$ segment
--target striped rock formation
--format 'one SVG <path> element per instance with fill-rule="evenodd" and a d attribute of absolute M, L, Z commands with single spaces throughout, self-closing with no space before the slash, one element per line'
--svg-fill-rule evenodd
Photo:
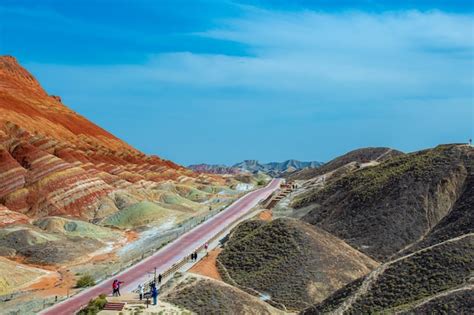
<path fill-rule="evenodd" d="M 0 57 L 0 203 L 1 209 L 0 220 L 8 221 L 25 219 L 24 215 L 33 218 L 56 215 L 70 216 L 91 220 L 102 218 L 118 210 L 115 193 L 124 191 L 133 194 L 137 201 L 150 197 L 150 191 L 160 183 L 166 181 L 180 183 L 225 184 L 221 177 L 211 175 L 197 174 L 170 161 L 164 160 L 156 156 L 147 156 L 63 105 L 59 97 L 48 95 L 32 75 L 18 64 L 12 56 Z"/>

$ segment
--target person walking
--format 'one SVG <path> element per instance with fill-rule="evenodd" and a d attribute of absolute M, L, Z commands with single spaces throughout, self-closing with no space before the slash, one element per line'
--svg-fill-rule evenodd
<path fill-rule="evenodd" d="M 162 274 L 159 274 L 158 277 L 158 284 L 161 284 L 162 280 Z"/>
<path fill-rule="evenodd" d="M 116 293 L 117 295 L 115 296 L 121 296 L 120 291 L 120 287 L 124 282 L 117 280 L 117 286 Z"/>
<path fill-rule="evenodd" d="M 143 300 L 144 290 L 144 286 L 141 284 L 139 284 L 138 289 L 139 296 L 139 300 L 141 301 Z"/>
<path fill-rule="evenodd" d="M 153 305 L 157 305 L 157 298 L 159 293 L 158 289 L 155 284 L 155 286 L 152 287 L 151 296 L 152 294 L 153 301 Z"/>
<path fill-rule="evenodd" d="M 148 292 L 151 293 L 153 287 L 157 285 L 156 284 L 155 281 L 153 281 L 149 283 L 149 285 Z"/>
<path fill-rule="evenodd" d="M 204 246 L 204 247 L 207 253 L 209 246 L 209 245 L 207 242 Z"/>

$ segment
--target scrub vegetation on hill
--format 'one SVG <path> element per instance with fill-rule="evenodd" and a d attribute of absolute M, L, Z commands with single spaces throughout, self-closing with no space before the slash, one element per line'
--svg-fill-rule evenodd
<path fill-rule="evenodd" d="M 470 158 L 467 165 L 468 175 L 465 182 L 463 191 L 458 199 L 453 206 L 450 212 L 434 227 L 430 231 L 423 239 L 412 246 L 403 251 L 400 255 L 404 255 L 409 253 L 447 240 L 452 238 L 474 232 L 474 159 Z"/>
<path fill-rule="evenodd" d="M 424 249 L 411 255 L 388 264 L 385 270 L 369 285 L 367 290 L 356 299 L 347 310 L 347 314 L 367 314 L 389 312 L 408 309 L 427 298 L 439 293 L 467 285 L 474 269 L 474 234 L 465 236 L 430 248 Z M 305 311 L 304 314 L 319 314 L 333 311 L 342 305 L 346 299 L 355 293 L 365 279 L 362 279 L 343 288 L 321 303 Z"/>
<path fill-rule="evenodd" d="M 290 310 L 301 310 L 318 301 L 322 300 L 335 290 L 367 273 L 377 265 L 377 263 L 328 233 L 298 220 L 288 219 L 278 219 L 270 222 L 260 221 L 248 221 L 241 224 L 232 232 L 231 236 L 224 249 L 218 257 L 218 263 L 224 280 L 231 284 L 236 284 L 240 287 L 255 292 L 269 296 L 274 305 L 283 305 Z"/>
<path fill-rule="evenodd" d="M 188 274 L 180 279 L 176 277 L 172 281 L 180 281 L 174 287 L 164 294 L 162 298 L 164 301 L 169 302 L 198 314 L 247 314 L 251 315 L 270 314 L 285 314 L 263 302 L 257 297 L 251 295 L 239 289 L 219 281 L 204 277 Z"/>
<path fill-rule="evenodd" d="M 329 184 L 321 190 L 315 191 L 293 202 L 294 207 L 312 207 L 303 220 L 320 227 L 347 241 L 351 245 L 379 260 L 383 260 L 417 240 L 444 218 L 464 191 L 466 180 L 470 171 L 468 164 L 472 153 L 469 148 L 453 145 L 447 145 L 410 154 L 397 156 L 378 165 L 361 169 L 344 176 Z"/>
<path fill-rule="evenodd" d="M 291 173 L 286 176 L 288 180 L 292 181 L 295 180 L 307 180 L 317 176 L 329 173 L 334 171 L 341 167 L 350 163 L 366 163 L 374 160 L 383 161 L 396 156 L 404 154 L 402 152 L 388 148 L 380 147 L 375 147 L 373 148 L 364 148 L 351 151 L 324 164 L 318 168 L 305 169 Z"/>
<path fill-rule="evenodd" d="M 434 315 L 457 314 L 470 314 L 474 309 L 474 287 L 472 286 L 468 288 L 459 289 L 445 295 L 441 295 L 421 304 L 399 313 L 405 315 L 411 315 L 415 314 L 420 315 Z"/>

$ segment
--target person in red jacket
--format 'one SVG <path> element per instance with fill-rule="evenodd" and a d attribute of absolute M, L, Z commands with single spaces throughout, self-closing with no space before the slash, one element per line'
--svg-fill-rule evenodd
<path fill-rule="evenodd" d="M 120 287 L 124 282 L 117 280 L 115 281 L 117 281 L 116 284 L 116 296 L 121 296 L 120 291 Z"/>
<path fill-rule="evenodd" d="M 119 286 L 118 285 L 118 280 L 114 280 L 112 284 L 113 293 L 112 294 L 113 296 L 117 296 L 117 291 Z"/>

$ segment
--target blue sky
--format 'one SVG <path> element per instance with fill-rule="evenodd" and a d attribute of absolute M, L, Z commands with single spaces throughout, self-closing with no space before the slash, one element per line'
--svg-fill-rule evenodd
<path fill-rule="evenodd" d="M 326 161 L 355 148 L 370 146 L 388 146 L 407 151 L 417 150 L 441 143 L 462 142 L 474 136 L 474 8 L 470 1 L 242 1 L 184 0 L 162 1 L 103 1 L 3 0 L 0 4 L 0 53 L 13 55 L 37 77 L 49 93 L 62 96 L 65 104 L 146 153 L 156 154 L 183 164 L 198 163 L 233 163 L 245 159 L 258 159 L 266 162 L 290 159 Z"/>

